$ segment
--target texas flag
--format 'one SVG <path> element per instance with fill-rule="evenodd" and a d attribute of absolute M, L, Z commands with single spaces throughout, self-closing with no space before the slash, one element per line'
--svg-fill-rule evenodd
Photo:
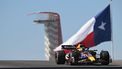
<path fill-rule="evenodd" d="M 85 23 L 86 24 L 82 26 L 79 31 L 70 38 L 65 42 L 56 48 L 55 47 L 54 51 L 58 51 L 62 49 L 61 46 L 64 45 L 75 45 L 82 44 L 86 47 L 88 48 L 91 47 L 95 46 L 103 42 L 107 41 L 111 41 L 111 25 L 110 10 L 110 6 L 109 4 L 106 8 L 97 15 L 93 17 Z"/>

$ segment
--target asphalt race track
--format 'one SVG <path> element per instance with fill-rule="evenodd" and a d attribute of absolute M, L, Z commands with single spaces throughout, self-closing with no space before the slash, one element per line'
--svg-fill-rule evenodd
<path fill-rule="evenodd" d="M 69 68 L 73 69 L 71 68 L 75 69 L 76 67 L 76 69 L 81 68 L 95 68 L 104 67 L 108 68 L 117 67 L 122 67 L 122 60 L 116 60 L 111 63 L 108 65 L 102 65 L 98 64 L 90 65 L 68 65 L 66 64 L 62 65 L 58 65 L 54 63 L 46 61 L 38 61 L 32 60 L 34 61 L 30 60 L 0 60 L 0 68 L 43 68 L 44 69 L 44 67 L 50 68 L 54 68 L 52 67 L 56 68 L 57 66 L 58 69 L 61 68 L 61 69 L 64 68 L 66 69 Z"/>

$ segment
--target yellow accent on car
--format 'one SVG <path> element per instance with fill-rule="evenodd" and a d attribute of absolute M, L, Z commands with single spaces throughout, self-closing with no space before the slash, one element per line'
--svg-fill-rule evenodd
<path fill-rule="evenodd" d="M 87 58 L 90 59 L 88 60 L 95 61 L 95 58 L 92 56 L 91 56 Z"/>

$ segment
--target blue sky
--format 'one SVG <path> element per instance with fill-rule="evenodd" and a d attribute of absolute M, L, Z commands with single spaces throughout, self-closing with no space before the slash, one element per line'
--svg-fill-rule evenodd
<path fill-rule="evenodd" d="M 0 0 L 0 43 L 0 60 L 40 60 L 45 59 L 44 50 L 44 26 L 42 25 L 37 25 L 33 23 L 33 21 L 35 18 L 35 16 L 28 16 L 29 13 L 38 12 L 56 12 L 60 14 L 61 20 L 62 31 L 63 37 L 63 41 L 65 41 L 80 29 L 80 27 L 92 17 L 96 15 L 102 10 L 109 4 L 110 0 Z M 113 26 L 114 52 L 114 58 L 117 59 L 122 59 L 122 55 L 120 55 L 122 51 L 121 40 L 122 42 L 122 36 L 121 38 L 122 32 L 121 28 L 122 24 L 122 13 L 121 15 L 122 10 L 121 5 L 122 7 L 122 0 L 113 0 L 111 6 L 112 18 Z M 108 50 L 112 55 L 111 50 L 111 42 L 107 42 L 103 43 L 94 48 L 94 49 L 103 50 L 101 49 Z"/>

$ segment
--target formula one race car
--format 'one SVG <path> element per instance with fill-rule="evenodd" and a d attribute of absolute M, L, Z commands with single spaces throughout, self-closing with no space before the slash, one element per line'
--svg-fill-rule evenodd
<path fill-rule="evenodd" d="M 57 64 L 65 64 L 66 63 L 71 65 L 78 64 L 88 64 L 101 63 L 103 65 L 107 65 L 112 62 L 112 60 L 110 56 L 108 51 L 104 51 L 102 50 L 99 55 L 98 53 L 97 55 L 96 51 L 98 50 L 89 50 L 89 48 L 84 48 L 84 50 L 82 52 L 77 50 L 76 47 L 77 46 L 69 45 L 62 45 L 62 48 L 63 50 L 55 52 L 55 59 Z"/>

